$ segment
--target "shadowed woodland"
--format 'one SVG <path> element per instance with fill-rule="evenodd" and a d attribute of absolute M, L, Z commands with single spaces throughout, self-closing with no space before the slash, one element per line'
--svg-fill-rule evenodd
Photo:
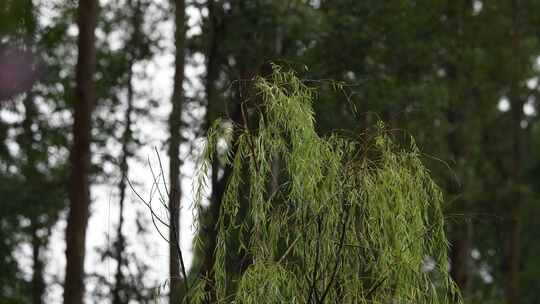
<path fill-rule="evenodd" d="M 420 0 L 416 1 L 334 0 L 117 0 L 1 0 L 0 5 L 0 303 L 115 303 L 477 303 L 532 304 L 540 302 L 540 246 L 538 242 L 540 135 L 538 121 L 540 62 L 540 2 L 533 0 Z"/>

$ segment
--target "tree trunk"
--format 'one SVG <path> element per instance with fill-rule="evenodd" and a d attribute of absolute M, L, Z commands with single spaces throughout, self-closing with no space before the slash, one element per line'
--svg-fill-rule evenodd
<path fill-rule="evenodd" d="M 40 256 L 42 245 L 41 239 L 38 235 L 38 229 L 34 220 L 33 220 L 31 224 L 32 251 L 33 269 L 31 285 L 32 287 L 32 304 L 39 304 L 43 303 L 43 296 L 45 292 L 45 283 L 43 278 L 43 274 L 44 266 Z"/>
<path fill-rule="evenodd" d="M 117 267 L 115 275 L 115 283 L 113 291 L 113 304 L 120 304 L 129 302 L 125 295 L 125 291 L 124 274 L 122 269 L 126 262 L 124 259 L 124 253 L 126 244 L 122 229 L 123 229 L 124 219 L 124 208 L 125 202 L 127 181 L 129 168 L 128 165 L 128 159 L 131 154 L 129 150 L 129 145 L 132 140 L 132 133 L 131 128 L 132 122 L 131 117 L 133 110 L 133 89 L 132 82 L 133 74 L 132 70 L 133 62 L 131 61 L 128 65 L 127 96 L 127 108 L 125 114 L 125 128 L 122 137 L 122 156 L 120 164 L 121 178 L 118 186 L 119 188 L 119 216 L 117 230 L 117 236 L 115 252 L 115 258 L 117 262 Z"/>
<path fill-rule="evenodd" d="M 39 122 L 36 121 L 38 114 L 34 99 L 34 92 L 28 91 L 22 103 L 24 107 L 25 117 L 22 123 L 23 133 L 24 136 L 20 139 L 19 143 L 26 156 L 26 161 L 23 166 L 22 171 L 29 184 L 36 184 L 43 182 L 42 177 L 38 170 L 36 169 L 38 164 L 37 153 L 39 153 L 36 146 L 35 133 L 31 127 Z M 29 215 L 30 225 L 30 235 L 32 251 L 32 263 L 33 269 L 31 283 L 32 303 L 37 304 L 43 303 L 43 297 L 45 290 L 45 284 L 43 276 L 43 262 L 40 255 L 43 247 L 43 241 L 38 235 L 40 223 L 38 219 L 43 210 L 37 209 Z M 32 204 L 36 200 L 30 199 L 27 203 Z"/>
<path fill-rule="evenodd" d="M 209 217 L 208 224 L 205 228 L 206 233 L 205 244 L 204 261 L 202 266 L 201 273 L 206 276 L 206 283 L 205 288 L 207 295 L 204 303 L 211 304 L 215 303 L 217 298 L 213 289 L 214 281 L 213 267 L 215 262 L 215 251 L 217 243 L 217 233 L 216 225 L 218 221 L 221 207 L 221 201 L 225 192 L 227 183 L 233 171 L 233 166 L 229 163 L 224 169 L 224 173 L 222 177 L 218 179 L 217 175 L 218 171 L 218 164 L 214 161 L 212 165 L 212 191 L 209 209 Z M 241 107 L 239 102 L 231 117 L 235 128 L 233 138 L 231 142 L 232 149 L 231 156 L 236 154 L 238 139 L 238 130 L 236 129 L 241 123 Z"/>
<path fill-rule="evenodd" d="M 520 266 L 519 268 L 520 260 L 520 233 L 519 204 L 512 208 L 510 216 L 509 229 L 509 239 L 508 239 L 506 256 L 507 262 L 505 284 L 505 296 L 507 304 L 513 304 L 520 303 L 519 298 L 519 274 Z M 519 203 L 519 198 L 516 196 L 516 203 Z"/>
<path fill-rule="evenodd" d="M 455 225 L 453 233 L 453 239 L 451 243 L 451 250 L 450 254 L 451 266 L 451 271 L 450 273 L 452 278 L 462 292 L 466 290 L 467 285 L 468 281 L 468 264 L 470 248 L 470 244 L 469 235 L 465 225 L 461 225 L 457 224 L 459 225 Z"/>
<path fill-rule="evenodd" d="M 125 114 L 125 128 L 121 138 L 122 152 L 120 164 L 121 178 L 118 185 L 119 191 L 119 216 L 117 230 L 117 237 L 115 251 L 115 258 L 117 262 L 117 267 L 115 275 L 115 283 L 112 293 L 112 304 L 119 304 L 128 303 L 129 299 L 126 293 L 125 275 L 122 268 L 128 263 L 124 258 L 124 254 L 126 245 L 125 237 L 123 234 L 124 216 L 126 189 L 129 169 L 128 160 L 132 153 L 128 147 L 133 140 L 132 129 L 131 131 L 134 96 L 134 88 L 132 83 L 133 75 L 133 67 L 138 55 L 136 49 L 140 43 L 142 18 L 141 5 L 141 1 L 136 1 L 135 5 L 129 0 L 128 4 L 131 9 L 132 6 L 134 11 L 132 20 L 133 32 L 128 45 L 129 59 L 127 66 L 127 79 L 126 83 L 127 93 L 127 106 Z"/>
<path fill-rule="evenodd" d="M 462 294 L 465 294 L 469 275 L 468 269 L 470 249 L 470 237 L 468 230 L 467 217 L 469 213 L 467 202 L 460 198 L 464 189 L 460 186 L 461 182 L 460 177 L 466 175 L 462 172 L 465 171 L 463 161 L 469 158 L 462 141 L 463 135 L 460 129 L 466 122 L 460 106 L 451 101 L 447 111 L 447 119 L 450 127 L 447 138 L 450 155 L 456 168 L 456 172 L 458 176 L 458 180 L 454 180 L 454 174 L 448 181 L 447 190 L 451 199 L 455 200 L 453 210 L 458 213 L 463 215 L 463 218 L 459 218 L 459 221 L 452 223 L 451 232 L 451 246 L 450 257 L 451 269 L 450 273 L 452 278 L 459 288 Z M 454 98 L 456 102 L 464 98 L 462 92 L 463 88 L 456 84 L 455 88 L 456 94 Z M 458 72 L 448 73 L 452 77 L 458 77 Z M 455 66 L 453 70 L 458 70 Z"/>
<path fill-rule="evenodd" d="M 34 139 L 35 132 L 32 130 L 32 126 L 35 122 L 37 115 L 37 109 L 34 103 L 34 94 L 28 91 L 23 101 L 25 112 L 25 118 L 22 124 L 25 136 L 20 142 L 21 146 L 24 150 L 27 158 L 22 171 L 25 172 L 25 178 L 31 183 L 37 183 L 42 182 L 36 169 L 37 163 L 36 155 L 37 151 L 34 145 L 36 143 Z M 43 297 L 45 289 L 45 285 L 43 277 L 43 264 L 40 255 L 42 247 L 42 242 L 38 234 L 39 226 L 38 215 L 40 211 L 35 214 L 31 214 L 29 218 L 30 222 L 30 237 L 31 239 L 33 268 L 31 284 L 32 298 L 32 303 L 39 304 L 43 302 Z M 31 199 L 28 203 L 32 203 Z"/>
<path fill-rule="evenodd" d="M 452 92 L 446 113 L 449 126 L 447 140 L 449 152 L 455 168 L 457 180 L 452 176 L 448 181 L 447 187 L 449 196 L 455 201 L 453 211 L 463 216 L 451 226 L 451 247 L 450 256 L 451 268 L 450 275 L 459 288 L 462 294 L 466 294 L 469 280 L 469 273 L 470 239 L 468 218 L 470 211 L 470 202 L 460 198 L 467 189 L 462 188 L 468 165 L 467 161 L 470 157 L 468 134 L 464 131 L 464 127 L 470 120 L 463 106 L 470 98 L 468 94 L 470 89 L 468 85 L 469 81 L 466 70 L 462 65 L 465 59 L 462 52 L 457 52 L 455 61 L 449 58 L 446 70 Z M 465 50 L 470 47 L 463 34 L 467 29 L 465 19 L 471 7 L 467 1 L 449 2 L 447 13 L 454 21 L 453 26 L 456 49 Z"/>
<path fill-rule="evenodd" d="M 511 179 L 514 187 L 512 202 L 509 207 L 510 211 L 508 222 L 508 229 L 505 259 L 505 284 L 505 296 L 507 304 L 512 304 L 519 303 L 519 283 L 520 261 L 520 235 L 521 223 L 520 208 L 522 197 L 520 188 L 521 182 L 522 160 L 522 134 L 521 121 L 523 117 L 522 113 L 523 103 L 517 95 L 512 101 L 513 131 L 513 147 Z"/>
<path fill-rule="evenodd" d="M 452 223 L 451 232 L 451 244 L 450 257 L 451 268 L 450 275 L 459 288 L 462 294 L 466 294 L 466 290 L 469 274 L 468 266 L 469 262 L 470 246 L 470 237 L 468 230 L 467 217 L 469 213 L 466 202 L 462 199 L 455 199 L 461 196 L 463 189 L 459 186 L 460 181 L 450 178 L 448 182 L 448 193 L 451 198 L 455 200 L 454 209 L 458 213 L 464 215 L 456 222 Z M 451 130 L 449 131 L 448 140 L 451 156 L 457 166 L 456 171 L 458 174 L 463 172 L 462 160 L 467 158 L 466 152 L 463 150 L 462 145 L 458 140 L 458 129 L 460 125 L 464 123 L 463 119 L 457 118 L 462 115 L 456 112 L 458 107 L 450 105 L 447 115 Z"/>
<path fill-rule="evenodd" d="M 218 175 L 219 171 L 219 161 L 215 154 L 211 166 L 211 193 L 209 213 L 209 220 L 203 231 L 205 232 L 205 246 L 203 254 L 203 262 L 201 266 L 201 273 L 206 279 L 205 289 L 206 295 L 205 303 L 216 303 L 216 297 L 213 288 L 213 274 L 212 270 L 214 263 L 214 251 L 216 244 L 216 239 L 217 233 L 214 226 L 219 215 L 218 191 L 222 192 L 217 189 L 220 188 Z M 212 124 L 216 103 L 215 84 L 218 74 L 218 63 L 217 34 L 218 28 L 215 7 L 213 1 L 207 2 L 209 24 L 207 30 L 208 41 L 206 51 L 206 69 L 205 90 L 207 102 L 206 106 L 205 129 L 208 130 Z"/>
<path fill-rule="evenodd" d="M 79 54 L 76 69 L 76 80 L 73 133 L 73 144 L 71 152 L 71 163 L 70 206 L 66 231 L 66 267 L 64 291 L 64 304 L 77 304 L 84 303 L 84 268 L 86 231 L 89 213 L 90 195 L 89 183 L 91 127 L 91 114 L 95 101 L 95 84 L 93 79 L 96 66 L 95 31 L 97 19 L 98 4 L 97 0 L 80 0 L 78 8 L 78 25 L 79 29 L 78 46 Z"/>
<path fill-rule="evenodd" d="M 513 73 L 511 81 L 510 95 L 512 122 L 512 139 L 513 143 L 511 176 L 510 177 L 513 184 L 514 191 L 512 193 L 514 196 L 510 205 L 510 210 L 507 245 L 506 252 L 505 275 L 505 298 L 507 304 L 513 304 L 520 303 L 519 292 L 520 252 L 520 213 L 521 197 L 522 155 L 523 151 L 522 146 L 522 137 L 523 132 L 521 124 L 523 117 L 523 101 L 519 93 L 520 70 L 525 63 L 521 61 L 520 50 L 520 29 L 518 25 L 519 19 L 519 13 L 518 0 L 512 1 L 512 24 L 511 41 L 513 69 Z"/>
<path fill-rule="evenodd" d="M 179 154 L 179 150 L 182 139 L 181 131 L 182 125 L 183 87 L 185 58 L 184 50 L 185 46 L 185 4 L 184 0 L 174 0 L 175 12 L 175 45 L 176 49 L 175 54 L 175 67 L 174 84 L 172 100 L 172 108 L 169 119 L 169 125 L 170 137 L 168 154 L 170 159 L 169 168 L 170 189 L 168 210 L 170 215 L 169 240 L 169 260 L 170 292 L 169 299 L 171 304 L 181 302 L 181 292 L 182 278 L 187 281 L 185 266 L 181 255 L 179 235 L 180 226 L 179 217 L 181 196 L 180 171 L 182 164 Z M 182 277 L 179 275 L 182 270 Z"/>

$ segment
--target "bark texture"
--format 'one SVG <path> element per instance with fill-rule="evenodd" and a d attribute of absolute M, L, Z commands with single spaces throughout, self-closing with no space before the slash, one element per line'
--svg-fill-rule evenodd
<path fill-rule="evenodd" d="M 86 231 L 89 213 L 90 196 L 89 185 L 91 128 L 91 115 L 96 99 L 94 77 L 96 66 L 95 31 L 98 8 L 98 0 L 80 0 L 78 8 L 78 25 L 79 29 L 78 46 L 79 53 L 76 69 L 76 80 L 73 133 L 73 144 L 71 152 L 71 165 L 70 206 L 66 231 L 66 269 L 64 291 L 64 304 L 77 304 L 84 303 L 84 267 L 85 253 Z"/>
<path fill-rule="evenodd" d="M 169 203 L 168 205 L 170 217 L 169 228 L 169 262 L 170 290 L 170 303 L 180 303 L 182 299 L 182 279 L 185 274 L 185 269 L 180 252 L 179 236 L 180 224 L 179 217 L 181 196 L 182 194 L 180 180 L 180 169 L 183 163 L 179 154 L 179 149 L 182 142 L 182 109 L 184 101 L 183 90 L 185 55 L 185 0 L 174 0 L 173 4 L 175 9 L 175 67 L 173 95 L 171 100 L 172 108 L 169 119 L 169 126 L 170 136 L 168 156 L 170 160 L 169 167 Z"/>

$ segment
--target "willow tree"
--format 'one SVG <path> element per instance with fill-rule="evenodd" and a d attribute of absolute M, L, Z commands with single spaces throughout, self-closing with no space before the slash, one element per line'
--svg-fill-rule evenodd
<path fill-rule="evenodd" d="M 212 278 L 201 276 L 192 285 L 184 302 L 201 303 L 210 298 L 205 282 L 212 282 L 212 296 L 219 302 L 254 303 L 446 303 L 461 300 L 448 272 L 447 250 L 448 245 L 444 232 L 441 192 L 420 160 L 420 154 L 412 139 L 407 149 L 399 148 L 381 126 L 371 140 L 333 135 L 321 137 L 316 133 L 312 104 L 315 94 L 313 89 L 305 85 L 291 72 L 282 72 L 277 67 L 270 77 L 254 79 L 257 104 L 243 111 L 243 126 L 230 128 L 217 127 L 210 131 L 199 169 L 199 184 L 195 201 L 201 209 L 206 176 L 224 138 L 232 139 L 234 147 L 224 159 L 232 169 L 220 207 Z M 229 258 L 239 252 L 242 256 L 243 265 L 235 272 L 231 270 Z M 282 165 L 278 173 L 271 170 L 271 160 L 279 156 Z M 270 183 L 277 178 L 272 174 L 279 174 L 280 187 L 271 187 Z M 247 210 L 240 205 L 247 201 Z"/>

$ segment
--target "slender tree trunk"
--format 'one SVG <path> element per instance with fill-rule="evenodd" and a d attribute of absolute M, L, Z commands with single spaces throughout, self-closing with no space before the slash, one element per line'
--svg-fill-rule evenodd
<path fill-rule="evenodd" d="M 80 0 L 78 10 L 78 25 L 79 29 L 78 48 L 79 52 L 76 70 L 76 81 L 74 115 L 73 136 L 73 144 L 71 152 L 71 165 L 70 206 L 66 231 L 66 267 L 64 291 L 64 304 L 77 304 L 84 303 L 84 267 L 85 253 L 86 231 L 89 213 L 90 195 L 89 183 L 91 127 L 91 114 L 96 99 L 94 77 L 96 65 L 95 34 L 94 35 L 97 20 L 98 4 L 97 0 Z"/>
<path fill-rule="evenodd" d="M 22 124 L 23 132 L 23 137 L 19 143 L 26 156 L 26 161 L 23 166 L 22 172 L 24 173 L 26 180 L 30 183 L 40 183 L 42 175 L 37 169 L 38 160 L 36 157 L 39 149 L 34 145 L 38 143 L 35 138 L 35 132 L 32 127 L 37 121 L 38 111 L 34 99 L 36 95 L 32 92 L 31 83 L 29 83 L 30 87 L 28 87 L 23 103 L 25 114 Z M 32 250 L 32 267 L 31 290 L 32 304 L 42 304 L 46 286 L 44 280 L 44 264 L 41 255 L 42 250 L 47 240 L 48 235 L 43 237 L 39 237 L 40 222 L 38 218 L 42 210 L 38 209 L 29 216 L 30 224 L 30 242 Z M 35 8 L 31 0 L 24 0 L 24 9 L 26 13 L 25 19 L 26 33 L 26 48 L 31 49 L 35 46 L 34 36 L 36 32 L 36 21 L 34 16 L 32 15 Z M 26 203 L 33 203 L 33 201 L 29 201 Z"/>
<path fill-rule="evenodd" d="M 117 238 L 115 252 L 115 258 L 117 262 L 117 267 L 115 275 L 115 283 L 113 291 L 113 304 L 118 304 L 127 303 L 128 299 L 122 296 L 125 287 L 124 278 L 124 274 L 122 269 L 126 262 L 124 259 L 124 253 L 126 244 L 122 229 L 124 224 L 124 208 L 125 202 L 127 181 L 129 169 L 128 164 L 128 159 L 131 154 L 129 146 L 132 140 L 132 133 L 131 128 L 132 122 L 131 118 L 133 110 L 133 95 L 134 97 L 132 82 L 133 74 L 132 70 L 133 64 L 132 60 L 128 65 L 127 96 L 127 108 L 125 114 L 125 128 L 122 137 L 122 155 L 120 164 L 121 174 L 121 178 L 118 186 L 119 188 L 119 216 L 117 230 Z"/>
<path fill-rule="evenodd" d="M 115 252 L 115 258 L 117 262 L 117 267 L 115 275 L 115 283 L 112 293 L 112 304 L 118 304 L 127 303 L 129 300 L 126 295 L 125 291 L 126 287 L 123 267 L 128 263 L 124 258 L 126 244 L 123 232 L 125 204 L 127 181 L 129 171 L 128 160 L 132 153 L 129 148 L 130 143 L 133 141 L 132 130 L 131 131 L 134 96 L 134 88 L 132 83 L 133 77 L 133 66 L 137 58 L 136 48 L 140 42 L 141 32 L 140 28 L 142 21 L 141 2 L 137 0 L 135 5 L 129 0 L 128 3 L 129 7 L 133 7 L 134 12 L 132 21 L 133 33 L 128 45 L 129 61 L 127 67 L 127 80 L 126 84 L 127 90 L 127 106 L 125 114 L 125 128 L 121 138 L 122 152 L 120 164 L 121 178 L 118 185 L 119 189 L 119 216 L 117 230 L 117 238 Z"/>
<path fill-rule="evenodd" d="M 169 119 L 169 128 L 170 134 L 169 149 L 168 153 L 170 161 L 169 167 L 170 181 L 169 205 L 168 205 L 170 217 L 169 238 L 170 243 L 169 248 L 169 274 L 171 282 L 169 299 L 171 304 L 181 302 L 181 292 L 182 278 L 179 274 L 185 275 L 185 266 L 179 251 L 180 247 L 179 233 L 180 227 L 179 215 L 180 215 L 181 186 L 180 181 L 180 170 L 182 163 L 179 154 L 179 150 L 182 139 L 181 131 L 182 125 L 183 87 L 185 58 L 185 4 L 184 0 L 175 0 L 173 4 L 175 8 L 175 45 L 176 49 L 175 54 L 175 65 L 174 86 L 172 100 L 172 109 Z M 184 276 L 183 280 L 188 280 Z"/>
<path fill-rule="evenodd" d="M 207 235 L 205 240 L 206 244 L 203 263 L 201 272 L 205 275 L 207 280 L 206 282 L 205 289 L 207 293 L 207 298 L 205 299 L 205 303 L 210 304 L 216 303 L 217 298 L 213 288 L 214 284 L 214 277 L 213 268 L 215 261 L 215 251 L 217 243 L 217 235 L 218 233 L 215 226 L 218 221 L 221 207 L 221 202 L 226 189 L 226 185 L 234 168 L 229 164 L 224 168 L 224 172 L 221 178 L 217 177 L 218 168 L 217 164 L 213 163 L 212 168 L 213 173 L 212 180 L 212 189 L 211 200 L 209 208 L 209 217 L 208 224 L 205 228 Z M 239 102 L 231 117 L 234 125 L 238 127 L 241 123 L 241 107 Z M 238 133 L 236 129 L 233 138 L 231 141 L 232 149 L 231 156 L 236 154 L 238 139 Z"/>
<path fill-rule="evenodd" d="M 512 37 L 511 41 L 513 69 L 512 81 L 510 91 L 510 99 L 511 105 L 513 146 L 512 157 L 511 180 L 514 186 L 513 201 L 510 205 L 509 227 L 506 251 L 505 295 L 506 303 L 511 304 L 520 303 L 519 287 L 520 257 L 520 230 L 521 226 L 520 213 L 520 208 L 522 197 L 520 189 L 522 170 L 522 140 L 523 132 L 521 124 L 523 117 L 523 101 L 519 92 L 520 70 L 524 63 L 521 61 L 520 52 L 520 29 L 518 24 L 519 20 L 519 5 L 518 0 L 512 0 Z"/>
<path fill-rule="evenodd" d="M 521 219 L 520 213 L 522 196 L 519 189 L 521 181 L 522 153 L 522 143 L 521 139 L 522 135 L 521 123 L 523 102 L 520 101 L 518 96 L 512 104 L 513 123 L 513 149 L 511 178 L 516 189 L 513 193 L 512 204 L 510 204 L 510 209 L 508 233 L 508 238 L 506 247 L 505 278 L 505 295 L 507 304 L 514 304 L 520 302 L 519 293 L 520 253 L 520 241 Z"/>
<path fill-rule="evenodd" d="M 45 292 L 45 284 L 44 280 L 43 275 L 44 266 L 40 256 L 42 245 L 41 239 L 38 234 L 38 229 L 34 220 L 31 224 L 32 251 L 33 269 L 31 285 L 32 287 L 32 304 L 39 304 L 43 303 L 43 296 Z"/>
<path fill-rule="evenodd" d="M 232 174 L 233 168 L 231 164 L 227 164 L 223 170 L 223 175 L 218 179 L 218 164 L 215 160 L 212 165 L 212 191 L 209 209 L 209 215 L 208 224 L 205 228 L 207 235 L 206 240 L 206 248 L 201 272 L 206 275 L 206 282 L 205 289 L 207 293 L 206 304 L 214 304 L 217 298 L 213 288 L 214 284 L 214 277 L 213 268 L 215 261 L 215 251 L 217 243 L 217 235 L 216 224 L 219 218 L 221 206 L 221 202 L 226 189 L 227 182 Z M 248 100 L 249 89 L 252 83 L 241 82 L 236 83 L 238 84 L 234 107 L 230 114 L 230 118 L 234 127 L 231 143 L 232 155 L 236 154 L 239 132 L 244 124 L 242 113 L 242 104 L 243 100 Z M 213 77 L 217 75 L 212 70 L 208 70 L 206 85 L 207 92 L 213 92 Z M 249 79 L 254 75 L 247 72 L 247 69 L 241 69 L 240 79 Z M 240 264 L 238 268 L 243 268 Z M 212 102 L 211 98 L 208 102 Z M 213 97 L 210 94 L 209 98 Z"/>
<path fill-rule="evenodd" d="M 25 150 L 27 159 L 25 165 L 26 168 L 24 170 L 27 180 L 34 183 L 39 182 L 39 173 L 36 169 L 37 161 L 35 157 L 36 151 L 34 147 L 35 142 L 34 137 L 34 131 L 32 131 L 32 126 L 37 114 L 37 110 L 34 101 L 34 95 L 29 91 L 23 102 L 25 109 L 25 118 L 23 122 L 24 135 L 26 134 L 21 146 Z M 40 256 L 42 248 L 42 241 L 38 234 L 39 224 L 36 214 L 30 216 L 30 234 L 31 240 L 33 268 L 31 284 L 32 298 L 32 303 L 37 304 L 43 303 L 43 297 L 45 290 L 45 285 L 43 277 L 43 263 Z"/>
<path fill-rule="evenodd" d="M 505 264 L 505 296 L 507 304 L 513 304 L 520 303 L 519 290 L 520 256 L 520 239 L 521 221 L 520 210 L 522 195 L 519 189 L 514 190 L 513 202 L 510 206 L 509 224 L 508 231 L 508 238 L 506 246 Z M 511 176 L 514 186 L 519 188 L 521 180 L 521 166 L 522 162 L 521 158 L 522 150 L 521 146 L 522 144 L 521 140 L 522 134 L 521 126 L 522 112 L 523 103 L 518 101 L 514 102 L 512 106 L 518 109 L 512 110 L 513 114 L 513 162 Z"/>
<path fill-rule="evenodd" d="M 26 156 L 26 162 L 24 163 L 23 170 L 26 180 L 30 183 L 37 183 L 41 182 L 41 175 L 36 168 L 38 161 L 36 157 L 37 152 L 36 147 L 35 133 L 32 127 L 36 122 L 36 118 L 38 113 L 34 100 L 34 95 L 31 91 L 26 93 L 23 103 L 25 113 L 25 117 L 22 123 L 23 132 L 24 136 L 19 143 L 21 147 L 25 152 Z M 30 234 L 31 240 L 33 268 L 31 284 L 32 299 L 32 303 L 37 304 L 43 303 L 43 297 L 45 290 L 45 285 L 43 275 L 43 262 L 40 257 L 43 246 L 42 241 L 38 234 L 39 228 L 39 224 L 38 215 L 41 211 L 39 210 L 29 216 L 30 224 Z M 27 203 L 33 203 L 31 200 Z"/>
<path fill-rule="evenodd" d="M 207 296 L 205 303 L 216 303 L 216 296 L 212 286 L 214 286 L 212 269 L 214 264 L 214 252 L 216 244 L 217 233 L 214 226 L 219 215 L 218 188 L 220 188 L 218 175 L 219 171 L 219 163 L 218 159 L 215 155 L 211 165 L 211 193 L 209 213 L 209 221 L 206 227 L 204 227 L 205 234 L 205 246 L 203 254 L 204 258 L 201 268 L 201 272 L 206 278 L 205 292 Z M 217 30 L 218 30 L 215 7 L 212 1 L 207 2 L 209 24 L 207 28 L 207 32 L 208 39 L 206 53 L 206 70 L 205 89 L 207 102 L 206 113 L 206 130 L 211 126 L 216 104 L 215 83 L 218 73 L 218 67 Z"/>
<path fill-rule="evenodd" d="M 465 294 L 468 281 L 469 273 L 468 269 L 470 249 L 470 236 L 468 232 L 467 216 L 468 212 L 466 202 L 462 199 L 456 199 L 454 205 L 458 213 L 463 215 L 464 218 L 460 218 L 458 222 L 453 223 L 451 230 L 451 248 L 450 255 L 451 269 L 450 273 L 452 278 L 459 288 L 462 293 Z M 458 118 L 464 114 L 458 112 L 461 110 L 456 106 L 451 104 L 447 113 L 447 117 L 451 129 L 448 135 L 448 143 L 452 158 L 457 166 L 456 171 L 459 175 L 463 170 L 462 159 L 466 159 L 466 153 L 458 139 L 458 130 L 464 122 L 462 118 Z M 448 192 L 451 198 L 458 198 L 463 190 L 459 185 L 460 181 L 457 181 L 452 178 L 448 181 Z"/>
<path fill-rule="evenodd" d="M 450 273 L 452 278 L 457 285 L 461 291 L 465 291 L 468 284 L 468 264 L 470 248 L 470 243 L 466 227 L 466 225 L 458 225 L 453 226 L 453 239 L 451 243 L 451 250 L 450 254 L 451 266 L 451 271 Z"/>
<path fill-rule="evenodd" d="M 451 264 L 451 276 L 459 288 L 462 294 L 466 294 L 469 280 L 469 273 L 470 237 L 468 220 L 469 210 L 469 202 L 459 198 L 465 190 L 461 187 L 461 178 L 466 176 L 466 167 L 465 160 L 469 159 L 469 154 L 462 126 L 469 122 L 463 107 L 464 101 L 469 100 L 468 95 L 469 86 L 463 84 L 468 83 L 466 70 L 461 66 L 464 59 L 462 52 L 470 47 L 465 40 L 464 33 L 467 29 L 465 18 L 471 7 L 469 0 L 450 2 L 447 13 L 454 21 L 454 29 L 455 48 L 459 50 L 455 55 L 455 60 L 450 59 L 447 68 L 447 72 L 452 92 L 447 111 L 447 118 L 449 125 L 447 140 L 450 154 L 456 169 L 458 180 L 450 178 L 448 182 L 448 193 L 455 201 L 454 210 L 463 216 L 451 226 L 451 249 L 449 257 Z"/>
<path fill-rule="evenodd" d="M 219 163 L 215 156 L 211 170 L 211 180 L 212 190 L 208 212 L 207 223 L 204 228 L 205 234 L 205 249 L 201 272 L 206 278 L 205 292 L 207 296 L 205 303 L 215 303 L 216 297 L 214 289 L 214 279 L 213 268 L 215 261 L 215 252 L 217 241 L 217 232 L 215 227 L 220 215 L 221 201 L 226 190 L 226 186 L 233 169 L 230 163 L 223 168 L 223 174 L 219 177 Z M 206 51 L 206 64 L 207 72 L 206 76 L 207 112 L 206 123 L 208 127 L 211 123 L 212 111 L 217 99 L 214 85 L 218 78 L 219 56 L 219 41 L 225 34 L 225 29 L 226 24 L 218 22 L 217 14 L 219 9 L 212 1 L 207 2 L 209 25 L 207 29 L 209 38 Z M 230 154 L 235 155 L 237 148 L 239 131 L 248 123 L 243 116 L 242 106 L 248 107 L 247 103 L 241 104 L 247 100 L 256 103 L 255 98 L 249 98 L 253 84 L 249 81 L 238 81 L 236 89 L 236 93 L 233 99 L 232 106 L 228 114 L 234 128 Z M 259 67 L 255 65 L 251 65 L 243 58 L 239 58 L 237 66 L 239 79 L 245 80 L 252 79 L 254 75 L 270 76 L 271 68 L 267 66 Z M 275 46 L 276 55 L 283 51 L 283 33 L 281 28 L 276 28 Z M 278 181 L 279 159 L 272 160 L 272 169 L 276 174 L 270 185 L 271 189 L 277 189 Z M 242 272 L 251 259 L 241 251 L 239 254 L 242 265 L 237 265 L 238 271 Z M 233 2 L 233 10 L 244 10 L 246 5 L 243 1 Z M 265 58 L 260 58 L 261 64 Z"/>
<path fill-rule="evenodd" d="M 223 173 L 220 179 L 218 176 L 219 170 L 219 163 L 216 156 L 212 164 L 212 173 L 211 180 L 212 190 L 209 209 L 208 210 L 208 222 L 205 228 L 206 233 L 204 259 L 201 268 L 201 273 L 206 276 L 206 282 L 205 289 L 207 296 L 205 303 L 215 303 L 217 298 L 213 288 L 214 284 L 214 277 L 213 268 L 215 261 L 215 252 L 217 241 L 217 231 L 215 226 L 218 221 L 221 205 L 221 201 L 226 189 L 226 184 L 232 172 L 232 166 L 229 164 L 223 168 Z M 210 25 L 209 24 L 210 36 L 207 49 L 207 73 L 206 77 L 207 111 L 207 125 L 211 124 L 212 109 L 217 100 L 216 92 L 214 86 L 218 76 L 219 57 L 218 46 L 218 39 L 223 34 L 221 31 L 224 24 L 218 24 L 216 16 L 216 7 L 211 1 L 208 5 Z M 231 141 L 231 148 L 234 154 L 237 148 L 238 128 L 242 123 L 241 116 L 241 102 L 237 101 L 234 106 L 230 115 L 234 128 L 233 137 Z M 247 90 L 243 89 L 244 83 L 238 83 L 239 86 L 236 100 L 240 100 Z"/>
<path fill-rule="evenodd" d="M 462 293 L 465 294 L 469 275 L 468 265 L 470 250 L 470 236 L 467 222 L 468 210 L 467 202 L 459 198 L 464 190 L 460 185 L 462 181 L 456 180 L 452 177 L 448 181 L 447 187 L 449 196 L 455 200 L 453 209 L 458 213 L 463 215 L 463 218 L 459 218 L 457 222 L 452 223 L 451 232 L 451 248 L 450 255 L 451 269 L 450 274 Z M 451 102 L 447 111 L 447 119 L 450 127 L 447 138 L 449 151 L 456 169 L 458 176 L 463 176 L 464 167 L 463 160 L 468 158 L 467 153 L 464 148 L 464 144 L 460 139 L 461 134 L 460 129 L 466 121 L 463 117 L 464 113 L 459 105 Z M 459 85 L 457 67 L 454 67 L 453 72 L 449 73 L 450 77 L 454 77 L 456 83 L 454 100 L 457 101 L 464 99 L 462 92 L 464 88 Z"/>

